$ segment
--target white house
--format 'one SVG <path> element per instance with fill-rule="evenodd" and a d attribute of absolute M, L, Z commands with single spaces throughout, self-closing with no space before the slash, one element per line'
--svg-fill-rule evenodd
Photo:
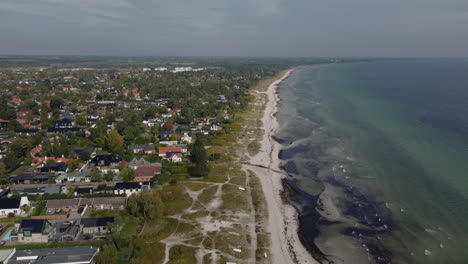
<path fill-rule="evenodd" d="M 150 189 L 150 185 L 149 183 L 139 182 L 121 182 L 116 184 L 114 188 L 114 194 L 124 194 L 128 197 L 135 193 L 137 193 L 141 191 L 146 189 Z"/>
<path fill-rule="evenodd" d="M 24 215 L 25 213 L 21 208 L 25 206 L 30 206 L 30 202 L 27 197 L 20 197 L 22 198 L 1 199 L 0 200 L 0 217 L 8 217 L 10 213 L 16 216 L 17 215 Z"/>
<path fill-rule="evenodd" d="M 185 143 L 190 144 L 192 143 L 192 137 L 187 134 L 189 133 L 183 133 L 185 134 L 181 137 L 181 141 Z"/>

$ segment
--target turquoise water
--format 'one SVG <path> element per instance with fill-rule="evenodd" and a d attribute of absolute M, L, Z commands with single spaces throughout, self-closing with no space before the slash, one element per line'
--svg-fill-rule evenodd
<path fill-rule="evenodd" d="M 7 241 L 9 241 L 11 236 L 11 231 L 12 230 L 8 231 L 5 235 L 2 240 Z"/>
<path fill-rule="evenodd" d="M 281 87 L 281 102 L 279 119 L 282 126 L 279 136 L 288 140 L 309 147 L 308 151 L 302 151 L 292 158 L 299 171 L 297 178 L 301 189 L 312 194 L 319 194 L 323 183 L 328 180 L 327 171 L 344 168 L 346 172 L 339 174 L 339 180 L 349 186 L 354 186 L 372 200 L 376 201 L 384 210 L 390 210 L 395 226 L 391 231 L 380 236 L 377 242 L 388 251 L 389 259 L 394 263 L 468 263 L 468 252 L 464 249 L 468 243 L 468 151 L 468 60 L 394 60 L 368 63 L 338 64 L 307 68 L 297 71 Z"/>

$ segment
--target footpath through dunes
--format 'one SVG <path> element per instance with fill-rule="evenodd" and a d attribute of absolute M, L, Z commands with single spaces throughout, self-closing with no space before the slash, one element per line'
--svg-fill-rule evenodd
<path fill-rule="evenodd" d="M 261 120 L 268 100 L 264 90 L 280 77 L 276 76 L 262 81 L 252 90 L 250 103 L 243 111 L 232 117 L 232 121 L 224 126 L 223 130 L 206 142 L 208 155 L 220 158 L 209 162 L 210 172 L 205 179 L 187 179 L 165 186 L 161 192 L 167 212 L 166 226 L 147 225 L 140 239 L 144 242 L 142 258 L 135 259 L 135 263 L 198 263 L 207 264 L 230 263 L 244 264 L 251 263 L 306 263 L 292 253 L 284 239 L 279 239 L 282 235 L 283 226 L 279 229 L 268 224 L 269 210 L 268 206 L 276 206 L 276 202 L 267 204 L 263 190 L 269 191 L 269 198 L 280 201 L 279 190 L 271 188 L 271 185 L 262 186 L 262 181 L 253 172 L 255 168 L 251 169 L 242 164 L 251 161 L 250 153 L 254 156 L 258 153 L 260 140 L 264 138 Z M 273 223 L 282 222 L 282 211 L 275 210 Z M 150 229 L 158 229 L 156 236 L 148 234 Z M 270 247 L 275 250 L 281 247 L 281 251 L 271 252 Z M 275 241 L 271 241 L 271 233 L 275 234 Z M 297 235 L 296 230 L 291 230 Z"/>

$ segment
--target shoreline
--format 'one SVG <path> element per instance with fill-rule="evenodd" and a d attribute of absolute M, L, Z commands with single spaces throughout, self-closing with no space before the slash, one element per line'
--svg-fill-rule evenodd
<path fill-rule="evenodd" d="M 267 202 L 268 212 L 268 221 L 266 229 L 270 234 L 270 239 L 271 243 L 270 248 L 272 263 L 284 264 L 291 263 L 319 263 L 304 246 L 299 236 L 299 232 L 298 212 L 291 203 L 285 202 L 284 197 L 283 179 L 286 177 L 280 167 L 281 161 L 279 158 L 279 153 L 282 148 L 281 144 L 277 142 L 276 133 L 279 128 L 279 124 L 275 115 L 278 111 L 278 103 L 279 99 L 277 91 L 279 84 L 290 76 L 290 74 L 299 67 L 295 67 L 286 71 L 280 78 L 270 84 L 266 92 L 261 92 L 267 94 L 267 103 L 261 119 L 264 133 L 261 142 L 261 148 L 263 151 L 250 158 L 250 165 L 243 164 L 243 167 L 252 171 L 257 175 L 260 180 L 264 195 Z"/>

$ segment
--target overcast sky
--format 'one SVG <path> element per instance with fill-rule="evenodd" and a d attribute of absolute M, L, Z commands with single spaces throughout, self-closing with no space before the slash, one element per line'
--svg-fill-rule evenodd
<path fill-rule="evenodd" d="M 468 56 L 468 0 L 164 0 L 0 0 L 0 55 L 103 55 L 206 56 L 363 56 Z"/>

